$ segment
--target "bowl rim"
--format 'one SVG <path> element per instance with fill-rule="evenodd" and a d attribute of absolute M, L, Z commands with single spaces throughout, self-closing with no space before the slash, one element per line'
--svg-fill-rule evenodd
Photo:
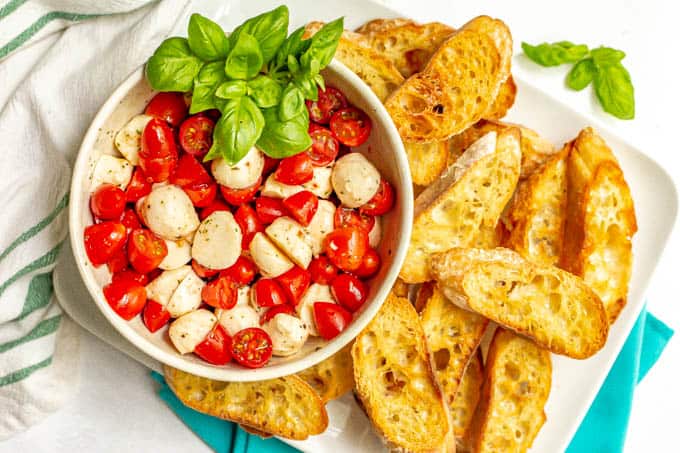
<path fill-rule="evenodd" d="M 80 233 L 80 218 L 82 202 L 82 182 L 88 173 L 88 158 L 96 141 L 99 129 L 116 109 L 120 102 L 138 82 L 144 78 L 144 65 L 137 68 L 117 87 L 97 112 L 82 140 L 73 169 L 69 210 L 69 235 L 77 268 L 87 289 L 100 311 L 117 332 L 141 351 L 162 363 L 192 374 L 221 381 L 244 382 L 272 379 L 296 373 L 323 361 L 350 343 L 373 318 L 388 296 L 406 256 L 408 241 L 411 235 L 413 214 L 413 193 L 411 176 L 407 158 L 401 139 L 394 124 L 382 103 L 373 92 L 360 78 L 337 59 L 333 59 L 327 68 L 347 80 L 371 106 L 379 120 L 384 123 L 387 139 L 392 148 L 402 186 L 398 188 L 399 194 L 398 199 L 401 204 L 401 215 L 397 220 L 401 238 L 393 252 L 391 265 L 375 293 L 372 303 L 367 306 L 345 331 L 318 349 L 300 358 L 275 365 L 254 369 L 225 368 L 207 364 L 190 362 L 177 352 L 166 352 L 141 335 L 123 319 L 119 317 L 107 303 L 89 265 Z"/>

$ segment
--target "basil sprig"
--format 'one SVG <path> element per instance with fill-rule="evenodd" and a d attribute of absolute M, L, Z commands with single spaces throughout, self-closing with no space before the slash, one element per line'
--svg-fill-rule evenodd
<path fill-rule="evenodd" d="M 629 73 L 621 62 L 626 55 L 623 51 L 603 46 L 590 50 L 585 44 L 577 45 L 567 41 L 552 43 L 544 43 L 534 46 L 524 42 L 522 44 L 525 55 L 533 61 L 543 66 L 556 66 L 567 63 L 575 63 L 567 75 L 566 84 L 569 88 L 579 91 L 593 83 L 597 98 L 605 111 L 620 119 L 633 119 L 635 115 L 634 89 Z"/>
<path fill-rule="evenodd" d="M 302 39 L 304 27 L 297 29 L 288 37 L 289 10 L 285 5 L 249 19 L 239 26 L 228 36 L 218 24 L 198 14 L 193 14 L 189 22 L 187 39 L 174 37 L 165 40 L 147 62 L 146 76 L 151 86 L 158 91 L 193 91 L 190 109 L 191 114 L 218 108 L 222 114 L 213 132 L 213 145 L 204 160 L 222 158 L 232 165 L 238 162 L 255 145 L 270 157 L 283 158 L 302 152 L 311 146 L 311 139 L 308 133 L 309 119 L 304 100 L 317 100 L 319 87 L 326 88 L 320 71 L 330 63 L 336 50 L 343 28 L 343 18 L 338 19 L 325 25 L 310 39 Z"/>

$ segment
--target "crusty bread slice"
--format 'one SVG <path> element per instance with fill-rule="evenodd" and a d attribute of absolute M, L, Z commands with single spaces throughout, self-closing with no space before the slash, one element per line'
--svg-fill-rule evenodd
<path fill-rule="evenodd" d="M 539 265 L 525 259 L 515 251 L 503 248 L 488 250 L 455 248 L 446 252 L 434 255 L 430 262 L 432 274 L 436 279 L 445 295 L 456 304 L 475 311 L 503 326 L 529 337 L 541 346 L 555 353 L 579 359 L 590 357 L 604 346 L 609 328 L 604 307 L 598 296 L 578 277 L 556 267 Z"/>
<path fill-rule="evenodd" d="M 409 292 L 409 284 L 405 283 L 402 279 L 398 278 L 397 278 L 392 288 L 392 293 L 395 295 L 399 297 L 408 298 Z"/>
<path fill-rule="evenodd" d="M 250 434 L 258 436 L 264 439 L 265 439 L 269 438 L 273 436 L 271 433 L 267 432 L 242 424 L 239 424 L 240 428 L 244 431 Z"/>
<path fill-rule="evenodd" d="M 632 237 L 637 230 L 636 216 L 630 190 L 616 159 L 604 140 L 590 128 L 585 128 L 572 143 L 568 163 L 568 201 L 564 251 L 561 262 L 563 268 L 581 277 L 601 298 L 607 310 L 609 322 L 613 323 L 626 303 L 632 264 Z"/>
<path fill-rule="evenodd" d="M 453 423 L 454 432 L 457 443 L 457 452 L 459 453 L 471 450 L 470 440 L 471 434 L 471 425 L 475 411 L 479 401 L 484 380 L 481 349 L 478 348 L 476 353 L 471 356 L 459 385 L 453 402 L 450 406 L 451 416 Z"/>
<path fill-rule="evenodd" d="M 423 331 L 418 315 L 408 300 L 390 294 L 376 316 L 358 336 L 352 349 L 352 355 L 354 363 L 355 391 L 374 427 L 379 432 L 390 449 L 406 452 L 429 452 L 440 451 L 445 448 L 451 437 L 447 408 L 433 375 Z"/>
<path fill-rule="evenodd" d="M 415 23 L 413 20 L 405 18 L 394 18 L 390 19 L 378 18 L 379 19 L 374 19 L 367 22 L 355 30 L 358 33 L 367 34 L 385 31 L 393 28 L 402 26 L 407 24 L 411 24 Z"/>
<path fill-rule="evenodd" d="M 503 224 L 507 230 L 503 245 L 516 251 L 526 258 L 543 265 L 557 265 L 561 257 L 566 214 L 567 192 L 566 159 L 569 151 L 566 147 L 562 152 L 554 156 L 543 168 L 540 172 L 536 172 L 519 184 L 515 194 L 503 218 Z"/>
<path fill-rule="evenodd" d="M 442 141 L 464 130 L 479 120 L 494 102 L 501 86 L 510 75 L 510 62 L 512 54 L 512 37 L 505 23 L 485 16 L 480 16 L 467 23 L 457 31 L 438 48 L 422 71 L 412 76 L 389 97 L 385 104 L 401 136 L 406 141 L 419 142 Z"/>
<path fill-rule="evenodd" d="M 324 404 L 316 392 L 299 377 L 292 375 L 270 380 L 254 382 L 221 382 L 193 375 L 168 366 L 164 366 L 164 373 L 167 384 L 179 399 L 187 406 L 200 412 L 244 425 L 256 430 L 295 440 L 305 440 L 308 436 L 322 433 L 328 425 L 328 418 Z"/>
<path fill-rule="evenodd" d="M 483 114 L 483 118 L 489 120 L 498 120 L 504 117 L 514 104 L 517 92 L 517 87 L 511 74 L 504 82 L 499 89 L 498 94 L 488 110 Z"/>
<path fill-rule="evenodd" d="M 319 395 L 324 402 L 327 402 L 343 395 L 354 386 L 351 352 L 352 342 L 339 351 L 325 360 L 296 374 L 312 387 Z"/>
<path fill-rule="evenodd" d="M 426 186 L 434 182 L 447 167 L 448 149 L 448 141 L 437 141 L 439 142 L 422 143 L 404 142 L 404 147 L 407 155 L 413 183 L 417 185 Z"/>
<path fill-rule="evenodd" d="M 420 283 L 430 279 L 427 263 L 429 257 L 432 253 L 444 251 L 457 246 L 463 247 L 473 245 L 481 232 L 494 230 L 501 213 L 512 195 L 518 179 L 520 159 L 519 142 L 519 131 L 515 129 L 507 129 L 498 134 L 493 132 L 477 141 L 436 181 L 421 193 L 415 201 L 414 224 L 406 259 L 399 275 L 406 283 Z"/>
<path fill-rule="evenodd" d="M 512 452 L 526 452 L 531 446 L 538 432 L 546 420 L 544 408 L 550 392 L 552 376 L 552 365 L 549 353 L 529 340 L 520 337 L 509 331 L 499 328 L 494 335 L 489 350 L 485 367 L 485 379 L 481 397 L 476 411 L 472 428 L 472 451 L 481 453 Z"/>

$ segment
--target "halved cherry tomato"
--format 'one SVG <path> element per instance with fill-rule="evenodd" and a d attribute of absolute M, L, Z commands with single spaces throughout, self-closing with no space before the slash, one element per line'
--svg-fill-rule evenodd
<path fill-rule="evenodd" d="M 166 324 L 167 324 L 171 317 L 167 309 L 161 304 L 153 300 L 147 300 L 146 304 L 143 310 L 142 317 L 144 323 L 148 330 L 152 333 L 156 332 Z"/>
<path fill-rule="evenodd" d="M 132 231 L 128 245 L 128 256 L 131 266 L 137 271 L 141 273 L 147 273 L 158 267 L 158 266 L 166 256 L 168 252 L 167 246 L 164 240 L 154 235 L 150 230 L 142 229 L 137 229 Z"/>
<path fill-rule="evenodd" d="M 212 145 L 213 139 L 213 131 L 215 124 L 213 120 L 206 116 L 202 115 L 196 115 L 188 118 L 181 125 L 179 131 L 179 141 L 182 148 L 189 154 L 201 157 L 207 154 Z"/>
<path fill-rule="evenodd" d="M 341 228 L 349 226 L 356 226 L 361 228 L 368 232 L 371 231 L 375 224 L 375 217 L 361 213 L 357 210 L 339 205 L 336 209 L 334 217 L 334 224 L 335 228 Z"/>
<path fill-rule="evenodd" d="M 135 210 L 130 208 L 126 208 L 122 216 L 119 221 L 125 226 L 128 234 L 130 234 L 132 230 L 139 228 L 143 228 L 141 222 Z"/>
<path fill-rule="evenodd" d="M 144 286 L 149 282 L 149 278 L 146 274 L 142 274 L 130 268 L 126 268 L 112 275 L 112 282 L 114 281 L 127 279 L 137 283 Z"/>
<path fill-rule="evenodd" d="M 190 154 L 183 154 L 180 158 L 174 173 L 170 176 L 169 181 L 172 184 L 182 187 L 196 183 L 213 182 L 214 180 L 208 172 L 194 156 Z"/>
<path fill-rule="evenodd" d="M 131 202 L 135 202 L 150 193 L 152 189 L 152 184 L 147 179 L 141 167 L 136 167 L 133 173 L 131 180 L 126 189 L 126 201 Z"/>
<path fill-rule="evenodd" d="M 229 309 L 235 306 L 237 302 L 238 292 L 238 285 L 234 280 L 227 276 L 221 276 L 208 283 L 203 287 L 201 295 L 204 302 L 212 307 L 224 309 Z"/>
<path fill-rule="evenodd" d="M 372 127 L 370 118 L 362 111 L 354 107 L 346 107 L 335 112 L 331 118 L 330 123 L 330 128 L 336 138 L 343 144 L 354 147 L 363 144 L 368 138 Z"/>
<path fill-rule="evenodd" d="M 229 363 L 231 360 L 231 339 L 225 329 L 218 323 L 215 326 L 202 342 L 195 347 L 194 352 L 197 355 L 207 362 L 216 365 L 223 365 Z"/>
<path fill-rule="evenodd" d="M 255 208 L 257 216 L 262 223 L 268 225 L 278 218 L 286 215 L 286 209 L 281 199 L 263 196 L 257 198 L 255 204 Z"/>
<path fill-rule="evenodd" d="M 253 287 L 255 297 L 254 300 L 259 307 L 270 307 L 278 305 L 286 304 L 287 300 L 285 293 L 282 288 L 276 280 L 266 278 L 262 278 L 256 282 Z"/>
<path fill-rule="evenodd" d="M 340 109 L 347 107 L 348 103 L 346 98 L 343 93 L 334 87 L 326 86 L 326 90 L 318 90 L 318 97 L 317 101 L 313 101 L 307 100 L 306 103 L 309 113 L 310 119 L 315 122 L 325 124 L 329 122 L 334 112 Z"/>
<path fill-rule="evenodd" d="M 360 277 L 364 278 L 368 278 L 372 277 L 377 274 L 380 267 L 380 255 L 374 250 L 376 249 L 369 248 L 364 256 L 364 258 L 361 262 L 361 266 L 353 272 Z"/>
<path fill-rule="evenodd" d="M 282 183 L 292 185 L 299 185 L 310 181 L 313 177 L 314 167 L 311 159 L 307 153 L 302 152 L 293 156 L 285 158 L 281 160 L 277 169 L 274 174 L 276 180 Z"/>
<path fill-rule="evenodd" d="M 338 268 L 333 264 L 330 261 L 324 254 L 318 257 L 313 259 L 310 264 L 308 269 L 311 275 L 312 281 L 319 284 L 328 285 L 335 279 L 338 273 Z"/>
<path fill-rule="evenodd" d="M 368 248 L 368 234 L 364 229 L 354 226 L 347 227 L 336 229 L 329 233 L 324 240 L 324 249 L 330 261 L 340 269 L 351 272 L 360 267 L 364 256 Z"/>
<path fill-rule="evenodd" d="M 102 184 L 93 192 L 90 198 L 90 208 L 93 214 L 97 219 L 106 220 L 119 220 L 125 208 L 126 200 L 125 192 L 117 186 L 112 184 Z"/>
<path fill-rule="evenodd" d="M 103 288 L 104 295 L 108 303 L 115 312 L 121 317 L 126 320 L 130 320 L 141 312 L 146 302 L 146 290 L 143 286 L 131 280 L 124 279 L 120 279 L 110 283 Z"/>
<path fill-rule="evenodd" d="M 202 209 L 199 214 L 199 217 L 201 221 L 207 217 L 214 212 L 219 211 L 230 211 L 229 206 L 221 200 L 215 199 L 212 203 Z"/>
<path fill-rule="evenodd" d="M 390 211 L 394 204 L 395 200 L 395 194 L 391 184 L 383 179 L 380 184 L 378 190 L 371 200 L 359 208 L 361 213 L 375 216 L 382 215 Z"/>
<path fill-rule="evenodd" d="M 213 182 L 207 183 L 195 183 L 187 185 L 182 188 L 192 202 L 195 207 L 200 208 L 208 206 L 215 200 L 217 193 L 217 183 Z"/>
<path fill-rule="evenodd" d="M 232 339 L 231 351 L 234 359 L 240 364 L 249 368 L 259 368 L 266 364 L 272 356 L 272 341 L 268 334 L 263 329 L 252 327 L 237 332 Z"/>
<path fill-rule="evenodd" d="M 124 247 L 117 251 L 114 255 L 106 264 L 108 269 L 112 274 L 123 270 L 127 268 L 129 263 L 126 248 Z"/>
<path fill-rule="evenodd" d="M 319 166 L 325 166 L 331 163 L 337 156 L 339 151 L 340 145 L 337 139 L 335 138 L 330 130 L 322 126 L 310 122 L 309 130 L 309 134 L 312 140 L 312 145 L 306 152 L 310 157 L 314 165 Z"/>
<path fill-rule="evenodd" d="M 269 321 L 279 314 L 286 314 L 294 316 L 295 315 L 295 311 L 293 307 L 289 305 L 278 305 L 272 307 L 268 309 L 261 315 L 260 320 L 260 325 L 262 325 Z"/>
<path fill-rule="evenodd" d="M 364 283 L 356 276 L 349 274 L 341 274 L 331 282 L 331 292 L 336 301 L 351 312 L 357 311 L 363 304 L 366 300 L 367 296 L 367 289 Z"/>
<path fill-rule="evenodd" d="M 239 256 L 235 264 L 228 268 L 221 271 L 220 274 L 221 277 L 225 276 L 231 279 L 239 285 L 244 286 L 249 285 L 254 279 L 258 271 L 256 265 L 250 260 L 242 256 Z"/>
<path fill-rule="evenodd" d="M 288 302 L 294 305 L 297 305 L 299 301 L 310 285 L 311 281 L 311 277 L 310 272 L 297 266 L 295 266 L 280 276 L 276 277 L 276 281 L 280 286 L 284 293 Z"/>
<path fill-rule="evenodd" d="M 221 193 L 226 202 L 233 206 L 238 206 L 252 201 L 260 187 L 262 180 L 261 175 L 256 182 L 252 186 L 241 189 L 234 189 L 221 185 L 220 186 Z"/>
<path fill-rule="evenodd" d="M 204 279 L 208 279 L 218 274 L 221 270 L 216 270 L 205 267 L 200 264 L 194 260 L 192 260 L 191 265 L 194 272 L 200 277 Z"/>
<path fill-rule="evenodd" d="M 161 182 L 167 180 L 177 165 L 178 154 L 173 134 L 169 126 L 161 120 L 154 118 L 147 123 L 141 138 L 141 148 L 139 152 L 139 162 L 142 169 L 148 180 L 155 182 Z"/>
<path fill-rule="evenodd" d="M 352 314 L 338 304 L 326 302 L 315 302 L 313 306 L 313 313 L 315 322 L 318 330 L 321 337 L 327 340 L 333 339 L 340 333 L 345 330 L 352 320 Z"/>
<path fill-rule="evenodd" d="M 308 226 L 317 211 L 318 205 L 318 199 L 311 191 L 304 190 L 283 199 L 282 203 L 293 218 L 304 226 Z"/>
<path fill-rule="evenodd" d="M 117 222 L 108 221 L 97 224 L 91 225 L 85 228 L 84 233 L 84 242 L 86 253 L 89 259 L 94 266 L 99 266 L 106 263 L 119 251 L 125 246 L 127 235 L 126 228 L 124 224 Z"/>
<path fill-rule="evenodd" d="M 240 227 L 242 234 L 242 248 L 247 250 L 249 245 L 256 233 L 264 231 L 264 227 L 257 216 L 255 210 L 248 204 L 242 204 L 237 210 L 233 216 Z"/>
<path fill-rule="evenodd" d="M 145 110 L 146 114 L 163 120 L 169 123 L 173 126 L 178 126 L 187 115 L 187 106 L 184 98 L 184 94 L 179 92 L 160 92 L 151 99 Z"/>
<path fill-rule="evenodd" d="M 270 173 L 276 168 L 280 161 L 280 159 L 273 158 L 269 156 L 265 155 L 264 156 L 264 163 L 263 172 L 262 172 L 264 176 L 268 175 Z"/>

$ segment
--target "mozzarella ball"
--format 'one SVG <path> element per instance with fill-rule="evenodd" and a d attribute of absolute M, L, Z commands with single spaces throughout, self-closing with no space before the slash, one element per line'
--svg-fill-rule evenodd
<path fill-rule="evenodd" d="M 190 271 L 177 287 L 173 293 L 166 307 L 172 318 L 180 317 L 184 314 L 197 309 L 201 305 L 202 299 L 201 294 L 205 284 L 203 280 L 195 274 L 193 270 Z"/>
<path fill-rule="evenodd" d="M 192 257 L 201 265 L 210 269 L 225 269 L 233 265 L 237 260 L 241 252 L 242 231 L 230 211 L 215 211 L 202 221 L 194 237 L 191 253 Z"/>
<path fill-rule="evenodd" d="M 312 180 L 302 184 L 303 188 L 310 191 L 320 198 L 327 198 L 331 195 L 333 188 L 331 182 L 331 178 L 333 165 L 329 165 L 324 167 L 314 167 Z"/>
<path fill-rule="evenodd" d="M 139 212 L 144 222 L 152 232 L 165 239 L 177 240 L 192 233 L 199 226 L 199 218 L 190 199 L 182 189 L 174 185 L 155 186 L 150 193 L 139 206 Z"/>
<path fill-rule="evenodd" d="M 230 336 L 234 336 L 238 332 L 244 329 L 252 327 L 259 327 L 259 315 L 250 305 L 238 305 L 238 304 L 232 308 L 227 310 L 219 309 L 215 312 L 218 317 L 219 322 L 224 328 Z"/>
<path fill-rule="evenodd" d="M 312 251 L 311 240 L 303 227 L 298 222 L 288 217 L 284 216 L 276 219 L 265 229 L 267 236 L 296 264 L 304 269 L 308 267 L 312 257 Z"/>
<path fill-rule="evenodd" d="M 317 210 L 315 213 L 306 229 L 310 239 L 313 255 L 317 258 L 323 251 L 323 245 L 326 235 L 334 230 L 334 215 L 337 207 L 331 202 L 327 200 L 319 200 Z"/>
<path fill-rule="evenodd" d="M 101 155 L 97 161 L 92 173 L 90 190 L 93 191 L 103 184 L 112 184 L 117 186 L 123 190 L 125 190 L 131 179 L 133 171 L 133 165 L 125 159 L 115 157 L 108 155 Z"/>
<path fill-rule="evenodd" d="M 265 234 L 258 232 L 253 238 L 249 246 L 251 257 L 263 276 L 269 278 L 275 278 L 293 268 L 294 264 L 286 255 L 279 250 L 276 246 Z"/>
<path fill-rule="evenodd" d="M 208 310 L 204 309 L 199 309 L 185 314 L 178 318 L 170 324 L 169 331 L 169 336 L 171 341 L 175 347 L 181 354 L 185 354 L 193 352 L 198 344 L 202 342 L 210 332 L 217 322 L 216 316 Z"/>
<path fill-rule="evenodd" d="M 382 237 L 382 216 L 376 216 L 374 224 L 368 235 L 370 247 L 375 248 L 380 244 Z"/>
<path fill-rule="evenodd" d="M 166 270 L 170 270 L 178 268 L 188 263 L 191 259 L 191 243 L 186 239 L 181 239 L 175 241 L 164 239 L 168 253 L 158 266 L 161 269 Z"/>
<path fill-rule="evenodd" d="M 290 185 L 279 182 L 272 173 L 265 181 L 261 189 L 261 195 L 273 198 L 286 198 L 299 192 L 306 189 L 301 185 Z"/>
<path fill-rule="evenodd" d="M 249 151 L 239 162 L 234 165 L 229 165 L 224 159 L 220 158 L 213 160 L 211 166 L 212 173 L 216 181 L 220 184 L 229 188 L 236 189 L 243 189 L 253 186 L 261 175 L 264 167 L 264 155 L 256 147 L 252 147 Z"/>
<path fill-rule="evenodd" d="M 134 117 L 124 126 L 119 130 L 114 139 L 114 143 L 119 152 L 133 165 L 139 165 L 139 160 L 138 154 L 141 147 L 141 138 L 144 130 L 147 124 L 152 118 L 152 116 L 142 114 Z"/>
<path fill-rule="evenodd" d="M 269 335 L 272 341 L 272 351 L 274 355 L 281 356 L 288 356 L 294 354 L 300 350 L 305 343 L 309 334 L 304 324 L 299 318 L 284 313 L 280 313 L 275 316 L 262 327 Z"/>
<path fill-rule="evenodd" d="M 164 271 L 155 279 L 146 285 L 147 298 L 155 301 L 164 306 L 167 306 L 173 294 L 179 285 L 192 270 L 190 266 L 184 266 L 176 269 Z"/>
<path fill-rule="evenodd" d="M 331 179 L 332 185 L 338 197 L 343 205 L 352 208 L 356 208 L 361 206 L 370 201 L 377 192 L 380 184 L 381 176 L 377 169 L 361 154 L 357 152 L 351 152 L 337 160 L 332 172 Z"/>
<path fill-rule="evenodd" d="M 307 290 L 296 307 L 297 314 L 307 329 L 310 335 L 314 336 L 318 336 L 319 334 L 314 318 L 313 306 L 315 302 L 325 302 L 336 303 L 333 297 L 329 286 L 315 283 L 313 283 Z"/>

